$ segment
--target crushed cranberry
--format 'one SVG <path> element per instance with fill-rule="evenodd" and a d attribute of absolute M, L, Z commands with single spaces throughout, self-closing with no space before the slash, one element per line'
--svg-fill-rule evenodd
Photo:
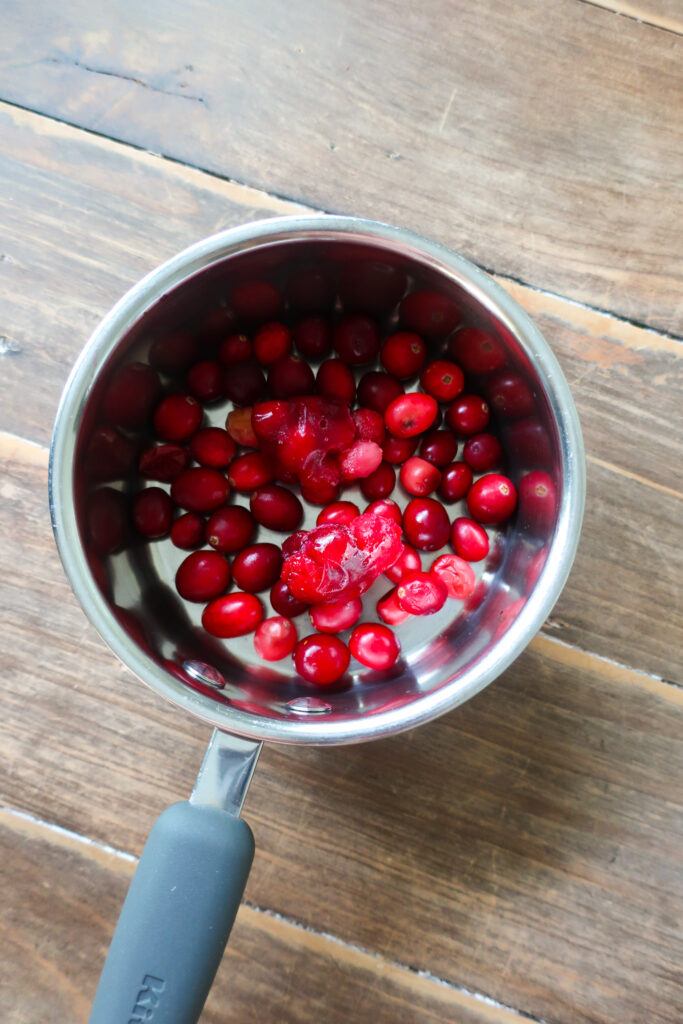
<path fill-rule="evenodd" d="M 166 483 L 171 483 L 188 465 L 190 458 L 188 450 L 183 446 L 175 444 L 163 444 L 150 447 L 141 454 L 139 462 L 139 473 L 148 479 Z"/>
<path fill-rule="evenodd" d="M 456 554 L 446 554 L 436 559 L 431 568 L 430 573 L 438 577 L 446 587 L 449 597 L 457 599 L 464 599 L 470 596 L 476 585 L 476 576 L 469 563 Z"/>
<path fill-rule="evenodd" d="M 397 602 L 404 611 L 417 615 L 432 614 L 440 610 L 443 606 L 448 596 L 447 586 L 439 576 L 430 572 L 415 571 L 407 574 L 402 578 L 396 589 L 396 596 Z"/>

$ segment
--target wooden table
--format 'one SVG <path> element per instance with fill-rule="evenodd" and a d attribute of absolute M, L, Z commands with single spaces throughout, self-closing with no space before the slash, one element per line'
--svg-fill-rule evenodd
<path fill-rule="evenodd" d="M 244 220 L 314 208 L 386 219 L 439 239 L 490 271 L 532 316 L 558 355 L 575 396 L 585 433 L 589 484 L 584 533 L 573 573 L 552 615 L 519 661 L 472 702 L 416 732 L 352 749 L 266 749 L 246 804 L 259 849 L 237 925 L 202 1019 L 208 1022 L 387 1022 L 673 1024 L 682 1020 L 683 771 L 681 445 L 683 11 L 678 0 L 526 0 L 520 3 L 364 0 L 145 3 L 5 0 L 0 15 L 0 336 L 3 648 L 1 801 L 0 1018 L 7 1024 L 84 1021 L 134 861 L 158 812 L 188 794 L 207 739 L 207 729 L 161 703 L 107 652 L 73 598 L 54 549 L 47 508 L 47 449 L 58 396 L 77 353 L 102 314 L 141 275 L 194 240 Z"/>

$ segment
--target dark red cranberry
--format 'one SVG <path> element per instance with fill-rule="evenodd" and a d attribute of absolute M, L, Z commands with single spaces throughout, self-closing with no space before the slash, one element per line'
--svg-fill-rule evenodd
<path fill-rule="evenodd" d="M 394 265 L 381 261 L 354 259 L 343 266 L 340 274 L 338 287 L 340 299 L 345 310 L 373 314 L 381 314 L 391 310 L 402 297 L 406 284 L 406 277 L 404 271 Z"/>
<path fill-rule="evenodd" d="M 279 547 L 271 543 L 258 543 L 242 549 L 235 557 L 232 564 L 232 573 L 236 585 L 245 591 L 255 593 L 271 588 L 279 578 L 282 565 L 282 553 Z"/>
<path fill-rule="evenodd" d="M 205 536 L 208 543 L 218 551 L 228 553 L 238 551 L 250 544 L 256 532 L 256 524 L 254 518 L 246 508 L 236 505 L 217 509 L 211 516 L 206 525 Z"/>
<path fill-rule="evenodd" d="M 409 543 L 420 551 L 432 551 L 441 548 L 448 542 L 451 530 L 451 525 L 446 511 L 439 502 L 431 498 L 415 498 L 408 503 L 403 515 L 403 529 Z"/>
<path fill-rule="evenodd" d="M 190 439 L 189 450 L 193 459 L 202 465 L 217 468 L 224 468 L 229 465 L 236 453 L 236 444 L 225 429 L 214 427 L 208 427 L 200 430 Z"/>
<path fill-rule="evenodd" d="M 271 483 L 274 478 L 274 470 L 270 460 L 266 459 L 260 452 L 250 452 L 233 459 L 229 469 L 229 484 L 241 493 L 249 493 L 266 484 Z"/>
<path fill-rule="evenodd" d="M 338 501 L 330 504 L 319 513 L 316 520 L 316 525 L 320 526 L 326 523 L 336 523 L 347 524 L 361 513 L 357 505 L 349 501 Z"/>
<path fill-rule="evenodd" d="M 259 441 L 254 431 L 252 421 L 252 407 L 246 406 L 241 408 L 232 410 L 228 415 L 226 419 L 226 430 L 236 444 L 244 447 L 259 448 Z"/>
<path fill-rule="evenodd" d="M 501 371 L 491 376 L 487 383 L 486 392 L 492 407 L 505 419 L 518 419 L 531 416 L 535 410 L 535 403 L 532 393 L 524 379 L 520 375 L 506 371 Z"/>
<path fill-rule="evenodd" d="M 454 432 L 462 436 L 467 436 L 485 431 L 490 419 L 490 412 L 488 404 L 479 396 L 469 394 L 460 396 L 446 409 L 446 424 Z"/>
<path fill-rule="evenodd" d="M 420 445 L 420 456 L 437 467 L 442 468 L 455 460 L 457 453 L 458 443 L 452 432 L 445 430 L 432 430 L 425 435 Z"/>
<path fill-rule="evenodd" d="M 89 481 L 104 482 L 122 479 L 129 476 L 133 470 L 138 449 L 135 442 L 113 427 L 104 425 L 95 429 L 90 438 L 85 457 L 85 470 Z"/>
<path fill-rule="evenodd" d="M 294 355 L 286 355 L 277 359 L 270 367 L 268 374 L 268 389 L 272 398 L 280 400 L 313 393 L 315 384 L 315 377 L 313 371 L 307 362 Z"/>
<path fill-rule="evenodd" d="M 469 490 L 467 497 L 467 506 L 469 514 L 477 523 L 497 525 L 509 518 L 515 509 L 517 499 L 516 490 L 511 480 L 501 474 L 488 474 L 478 479 Z"/>
<path fill-rule="evenodd" d="M 207 605 L 202 616 L 202 624 L 205 630 L 214 636 L 221 638 L 230 638 L 245 635 L 254 631 L 263 618 L 264 613 L 261 601 L 254 594 L 236 592 L 216 598 Z"/>
<path fill-rule="evenodd" d="M 175 331 L 156 338 L 152 344 L 149 353 L 149 362 L 156 369 L 169 374 L 176 374 L 186 370 L 195 357 L 197 346 L 196 338 L 187 331 Z"/>
<path fill-rule="evenodd" d="M 342 481 L 349 481 L 367 478 L 376 471 L 382 461 L 382 449 L 378 444 L 372 441 L 356 440 L 353 445 L 341 454 L 339 458 Z"/>
<path fill-rule="evenodd" d="M 449 341 L 449 351 L 452 356 L 466 372 L 474 374 L 486 374 L 503 367 L 506 361 L 506 354 L 505 349 L 501 342 L 491 334 L 478 328 L 470 327 L 458 330 Z"/>
<path fill-rule="evenodd" d="M 456 554 L 461 558 L 471 562 L 479 561 L 486 557 L 489 551 L 489 540 L 488 535 L 481 525 L 466 517 L 457 517 L 452 525 L 451 542 Z"/>
<path fill-rule="evenodd" d="M 223 367 L 216 361 L 206 360 L 195 364 L 187 373 L 187 387 L 190 394 L 201 402 L 209 403 L 221 399 L 224 394 L 224 374 Z"/>
<path fill-rule="evenodd" d="M 226 367 L 224 373 L 224 391 L 227 398 L 238 406 L 250 406 L 261 399 L 265 393 L 266 383 L 263 372 L 258 362 L 252 357 L 241 362 Z"/>
<path fill-rule="evenodd" d="M 387 498 L 374 500 L 370 503 L 365 510 L 365 514 L 377 515 L 388 519 L 401 526 L 402 521 L 402 515 L 400 507 L 396 502 Z"/>
<path fill-rule="evenodd" d="M 119 491 L 110 487 L 102 487 L 88 497 L 87 510 L 87 522 L 89 545 L 91 551 L 102 556 L 111 554 L 122 547 L 126 539 L 128 518 L 128 510 L 125 496 Z"/>
<path fill-rule="evenodd" d="M 332 346 L 332 329 L 328 319 L 320 316 L 311 316 L 301 320 L 294 329 L 293 337 L 294 343 L 300 355 L 305 359 L 316 361 L 323 359 L 329 352 Z"/>
<path fill-rule="evenodd" d="M 253 516 L 258 523 L 269 529 L 288 533 L 298 529 L 303 519 L 304 512 L 302 504 L 296 495 L 286 488 L 277 484 L 269 483 L 256 488 L 250 496 L 250 507 Z"/>
<path fill-rule="evenodd" d="M 408 329 L 415 331 L 422 336 L 430 338 L 444 337 L 452 331 L 460 319 L 460 311 L 456 304 L 444 295 L 431 291 L 414 291 L 404 298 L 400 306 L 400 323 Z"/>
<path fill-rule="evenodd" d="M 314 628 L 320 632 L 336 634 L 352 627 L 359 619 L 363 610 L 363 604 L 360 598 L 356 597 L 346 600 L 313 605 L 309 611 L 309 617 Z"/>
<path fill-rule="evenodd" d="M 419 335 L 411 332 L 398 332 L 387 338 L 382 347 L 380 357 L 382 364 L 388 372 L 400 380 L 405 380 L 415 376 L 421 371 L 425 363 L 427 355 L 426 345 Z"/>
<path fill-rule="evenodd" d="M 166 483 L 172 482 L 187 466 L 189 462 L 189 452 L 185 447 L 174 444 L 163 444 L 148 448 L 140 455 L 139 466 L 140 474 L 148 479 Z"/>
<path fill-rule="evenodd" d="M 553 525 L 555 520 L 557 501 L 556 489 L 553 481 L 549 474 L 543 471 L 534 471 L 527 474 L 519 481 L 519 495 L 520 517 L 525 526 L 545 535 L 549 532 Z"/>
<path fill-rule="evenodd" d="M 380 338 L 376 323 L 371 318 L 361 315 L 354 314 L 344 316 L 335 327 L 333 335 L 333 343 L 335 351 L 343 362 L 351 366 L 359 366 L 374 361 L 380 349 Z"/>
<path fill-rule="evenodd" d="M 393 631 L 386 626 L 374 623 L 364 623 L 353 630 L 349 642 L 350 653 L 358 661 L 365 666 L 378 671 L 388 670 L 396 661 L 400 653 L 400 644 Z"/>
<path fill-rule="evenodd" d="M 229 563 L 222 555 L 214 551 L 198 551 L 187 556 L 181 564 L 176 574 L 175 581 L 176 589 L 183 599 L 194 602 L 205 602 L 217 597 L 227 589 L 231 580 L 231 572 Z"/>
<path fill-rule="evenodd" d="M 190 550 L 200 545 L 203 540 L 205 523 L 201 516 L 193 512 L 186 512 L 173 522 L 170 532 L 170 539 L 175 546 L 183 550 Z"/>
<path fill-rule="evenodd" d="M 340 398 L 349 403 L 353 402 L 356 390 L 355 379 L 352 372 L 347 365 L 338 359 L 329 359 L 322 363 L 318 370 L 316 380 L 316 389 L 318 394 Z"/>
<path fill-rule="evenodd" d="M 150 487 L 138 493 L 133 500 L 132 507 L 133 522 L 138 532 L 149 538 L 158 538 L 167 534 L 170 530 L 173 518 L 173 505 L 166 491 L 158 487 Z"/>
<path fill-rule="evenodd" d="M 383 415 L 388 405 L 396 398 L 400 397 L 404 392 L 404 387 L 397 378 L 389 374 L 378 371 L 369 371 L 362 376 L 358 385 L 358 401 L 361 406 L 375 411 Z"/>
<path fill-rule="evenodd" d="M 263 325 L 254 336 L 253 347 L 255 357 L 262 366 L 269 366 L 281 358 L 290 354 L 292 345 L 291 331 L 284 324 L 274 321 Z"/>
<path fill-rule="evenodd" d="M 105 419 L 111 423 L 127 428 L 138 428 L 147 422 L 157 404 L 161 390 L 158 374 L 151 366 L 137 362 L 129 364 L 116 372 L 108 386 L 103 401 L 103 411 Z"/>
<path fill-rule="evenodd" d="M 434 464 L 414 455 L 401 466 L 399 477 L 400 483 L 409 494 L 416 496 L 427 496 L 436 490 L 441 480 L 441 472 Z"/>
<path fill-rule="evenodd" d="M 236 316 L 234 310 L 230 307 L 226 305 L 219 305 L 208 313 L 202 322 L 200 333 L 203 340 L 210 343 L 215 343 L 226 337 L 234 329 L 236 321 Z"/>
<path fill-rule="evenodd" d="M 385 412 L 385 423 L 387 428 L 392 435 L 399 438 L 410 438 L 422 433 L 432 427 L 439 411 L 436 400 L 432 396 L 419 392 L 411 392 L 394 399 L 387 408 Z"/>
<path fill-rule="evenodd" d="M 251 280 L 236 286 L 229 295 L 229 303 L 234 309 L 237 315 L 247 320 L 264 322 L 269 320 L 276 319 L 283 306 L 283 295 L 276 286 L 265 280 Z"/>
<path fill-rule="evenodd" d="M 171 486 L 171 497 L 178 506 L 188 511 L 201 512 L 211 512 L 223 505 L 229 492 L 229 486 L 225 476 L 215 469 L 202 467 L 192 467 L 183 471 L 173 482 Z"/>
<path fill-rule="evenodd" d="M 348 668 L 350 656 L 347 646 L 334 635 L 314 633 L 299 641 L 294 649 L 293 659 L 296 671 L 306 681 L 322 686 L 331 685 L 344 675 Z"/>
<path fill-rule="evenodd" d="M 385 498 L 393 491 L 396 480 L 396 474 L 393 467 L 390 463 L 382 461 L 373 473 L 361 481 L 361 490 L 365 498 L 370 501 L 374 501 Z"/>
<path fill-rule="evenodd" d="M 465 462 L 455 462 L 442 471 L 442 477 L 438 492 L 440 497 L 445 501 L 450 503 L 460 500 L 465 497 L 473 481 L 473 474 L 471 469 Z"/>
<path fill-rule="evenodd" d="M 424 391 L 431 395 L 439 402 L 449 402 L 456 398 L 463 390 L 464 384 L 464 375 L 459 366 L 452 362 L 445 360 L 435 360 L 426 366 L 420 377 L 420 383 Z"/>
<path fill-rule="evenodd" d="M 378 412 L 374 410 L 365 408 L 360 408 L 353 411 L 352 415 L 357 439 L 367 441 L 372 441 L 379 445 L 383 444 L 386 436 L 386 431 L 383 416 Z"/>
<path fill-rule="evenodd" d="M 485 472 L 492 469 L 501 462 L 503 455 L 502 446 L 495 435 L 488 433 L 480 433 L 470 437 L 464 446 L 463 458 L 473 471 L 478 473 Z"/>
<path fill-rule="evenodd" d="M 286 291 L 292 308 L 306 313 L 323 313 L 332 307 L 334 300 L 334 292 L 332 284 L 327 274 L 322 268 L 315 266 L 301 268 L 287 282 Z"/>
<path fill-rule="evenodd" d="M 384 460 L 389 463 L 395 465 L 403 463 L 406 459 L 413 455 L 417 447 L 419 438 L 417 436 L 412 438 L 399 438 L 387 436 L 382 447 Z"/>
<path fill-rule="evenodd" d="M 456 599 L 463 600 L 470 596 L 476 585 L 476 576 L 469 563 L 456 554 L 445 554 L 436 559 L 431 568 L 430 574 L 438 577 L 445 586 L 449 597 Z"/>
<path fill-rule="evenodd" d="M 292 594 L 284 581 L 280 580 L 272 587 L 270 594 L 270 600 L 273 608 L 278 614 L 289 618 L 293 618 L 301 614 L 308 609 L 309 605 Z"/>
<path fill-rule="evenodd" d="M 392 582 L 397 583 L 408 573 L 422 570 L 422 562 L 419 554 L 411 545 L 404 544 L 402 553 L 397 561 L 389 569 L 385 571 L 385 574 Z"/>
<path fill-rule="evenodd" d="M 218 351 L 218 358 L 221 364 L 227 367 L 231 367 L 235 364 L 252 358 L 253 354 L 253 345 L 247 335 L 239 333 L 230 335 L 223 340 Z"/>
<path fill-rule="evenodd" d="M 166 441 L 175 442 L 187 440 L 194 434 L 201 424 L 203 416 L 203 409 L 199 402 L 190 395 L 176 394 L 165 397 L 157 408 L 154 415 L 154 428 L 158 436 Z"/>
<path fill-rule="evenodd" d="M 410 617 L 410 613 L 405 610 L 399 605 L 395 587 L 377 602 L 376 608 L 378 616 L 386 623 L 393 625 L 397 625 L 403 622 Z"/>
<path fill-rule="evenodd" d="M 448 590 L 442 579 L 434 573 L 417 571 L 405 575 L 397 586 L 396 593 L 397 602 L 403 610 L 415 615 L 432 614 L 440 610 L 443 606 L 448 596 Z"/>
<path fill-rule="evenodd" d="M 297 631 L 293 623 L 287 617 L 277 616 L 266 619 L 259 624 L 254 634 L 254 648 L 258 656 L 267 661 L 279 661 L 291 654 L 297 642 Z"/>

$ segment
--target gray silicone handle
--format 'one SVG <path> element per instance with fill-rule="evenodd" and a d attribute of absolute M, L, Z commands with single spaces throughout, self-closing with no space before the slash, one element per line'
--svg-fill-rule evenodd
<path fill-rule="evenodd" d="M 240 902 L 253 859 L 254 843 L 251 831 L 245 821 L 217 808 L 184 802 L 169 807 L 155 823 L 135 872 L 114 934 L 93 1005 L 89 1024 L 195 1024 L 198 1020 L 222 956 Z"/>

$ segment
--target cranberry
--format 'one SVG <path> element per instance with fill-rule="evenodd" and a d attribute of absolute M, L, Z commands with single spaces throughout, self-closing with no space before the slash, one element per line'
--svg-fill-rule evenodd
<path fill-rule="evenodd" d="M 336 637 L 326 634 L 314 633 L 299 641 L 294 649 L 293 658 L 296 671 L 304 680 L 323 686 L 333 684 L 347 671 L 350 659 L 349 651 L 345 644 Z"/>
<path fill-rule="evenodd" d="M 457 453 L 458 444 L 457 440 L 449 430 L 432 430 L 425 435 L 420 445 L 420 456 L 437 467 L 442 468 L 455 460 Z"/>
<path fill-rule="evenodd" d="M 236 505 L 220 508 L 211 515 L 206 525 L 205 534 L 207 542 L 217 551 L 229 553 L 240 550 L 252 542 L 256 529 L 256 524 L 252 515 L 247 509 L 241 506 Z"/>
<path fill-rule="evenodd" d="M 316 384 L 317 392 L 321 395 L 337 397 L 349 403 L 353 402 L 356 389 L 354 376 L 348 366 L 339 359 L 329 359 L 322 363 L 317 371 Z M 364 401 L 364 405 L 370 404 Z"/>
<path fill-rule="evenodd" d="M 294 355 L 284 355 L 274 361 L 270 367 L 268 375 L 268 387 L 270 395 L 276 399 L 285 399 L 300 395 L 306 395 L 313 391 L 315 383 L 315 377 L 313 371 L 307 362 Z"/>
<path fill-rule="evenodd" d="M 464 384 L 464 375 L 459 366 L 452 362 L 445 360 L 435 360 L 426 366 L 420 377 L 420 383 L 424 391 L 431 395 L 440 402 L 449 402 L 456 398 L 463 390 Z"/>
<path fill-rule="evenodd" d="M 259 452 L 250 452 L 235 458 L 230 465 L 228 482 L 238 491 L 244 493 L 252 492 L 263 485 L 271 482 L 275 478 L 272 463 Z"/>
<path fill-rule="evenodd" d="M 102 487 L 88 497 L 87 514 L 87 522 L 89 543 L 93 552 L 100 555 L 110 554 L 122 547 L 126 538 L 128 514 L 126 499 L 120 491 L 110 487 Z"/>
<path fill-rule="evenodd" d="M 183 550 L 189 550 L 200 545 L 204 537 L 204 519 L 195 512 L 186 512 L 173 522 L 170 532 L 170 539 L 175 546 Z"/>
<path fill-rule="evenodd" d="M 343 525 L 350 522 L 360 514 L 360 510 L 357 505 L 349 501 L 339 501 L 330 504 L 318 514 L 316 521 L 316 525 L 320 526 L 326 523 L 339 523 Z"/>
<path fill-rule="evenodd" d="M 311 622 L 315 629 L 324 633 L 338 633 L 355 625 L 362 613 L 363 605 L 360 598 L 356 597 L 344 601 L 324 603 L 313 605 L 309 612 Z"/>
<path fill-rule="evenodd" d="M 166 441 L 175 442 L 187 440 L 193 435 L 200 426 L 203 416 L 203 409 L 199 402 L 190 395 L 176 394 L 165 397 L 157 408 L 154 415 L 154 428 L 158 436 Z"/>
<path fill-rule="evenodd" d="M 131 474 L 136 460 L 137 444 L 114 427 L 100 425 L 93 433 L 88 444 L 85 460 L 86 476 L 92 481 L 102 482 L 125 478 Z"/>
<path fill-rule="evenodd" d="M 488 524 L 499 524 L 511 516 L 515 509 L 517 497 L 514 485 L 507 477 L 499 474 L 488 474 L 478 479 L 469 490 L 467 497 L 467 506 L 470 516 L 479 523 Z"/>
<path fill-rule="evenodd" d="M 149 538 L 158 538 L 167 534 L 170 530 L 173 518 L 173 505 L 166 491 L 159 487 L 150 487 L 138 493 L 133 500 L 132 509 L 133 522 L 138 532 Z"/>
<path fill-rule="evenodd" d="M 341 492 L 341 473 L 336 459 L 332 456 L 312 456 L 307 462 L 300 478 L 302 496 L 307 503 L 321 505 L 326 505 L 337 500 Z"/>
<path fill-rule="evenodd" d="M 457 555 L 461 558 L 471 562 L 479 561 L 486 557 L 489 551 L 489 540 L 488 535 L 481 525 L 466 517 L 459 517 L 454 520 L 451 535 L 451 543 Z"/>
<path fill-rule="evenodd" d="M 385 441 L 382 447 L 384 460 L 391 464 L 400 464 L 414 454 L 418 444 L 418 437 L 410 438 L 399 438 L 388 436 Z"/>
<path fill-rule="evenodd" d="M 400 380 L 408 379 L 417 375 L 421 370 L 426 360 L 427 354 L 425 343 L 419 335 L 411 332 L 399 332 L 388 337 L 382 347 L 380 357 L 382 364 L 388 372 Z"/>
<path fill-rule="evenodd" d="M 451 530 L 451 526 L 447 513 L 441 504 L 432 498 L 414 498 L 407 506 L 403 514 L 403 528 L 407 539 L 412 546 L 422 551 L 432 551 L 443 547 L 448 541 Z"/>
<path fill-rule="evenodd" d="M 157 403 L 161 387 L 156 371 L 144 363 L 131 363 L 117 371 L 108 386 L 103 401 L 103 410 L 105 419 L 114 424 L 127 428 L 138 428 L 147 421 Z"/>
<path fill-rule="evenodd" d="M 464 600 L 474 591 L 476 584 L 476 577 L 474 571 L 467 561 L 457 555 L 451 554 L 445 554 L 436 559 L 431 568 L 430 574 L 438 577 L 445 586 L 449 597 Z"/>
<path fill-rule="evenodd" d="M 253 345 L 249 338 L 244 334 L 233 334 L 224 339 L 221 344 L 218 353 L 218 360 L 225 366 L 230 367 L 237 363 L 250 359 L 253 355 Z"/>
<path fill-rule="evenodd" d="M 404 298 L 400 306 L 400 321 L 405 327 L 427 337 L 443 337 L 452 331 L 460 319 L 460 312 L 456 304 L 445 296 L 435 292 L 426 290 L 413 292 Z"/>
<path fill-rule="evenodd" d="M 294 343 L 300 355 L 306 359 L 316 361 L 325 357 L 330 351 L 332 344 L 332 330 L 329 322 L 325 317 L 317 316 L 312 316 L 300 320 L 294 330 L 293 337 Z"/>
<path fill-rule="evenodd" d="M 554 483 L 549 474 L 543 471 L 533 471 L 522 478 L 519 484 L 519 495 L 520 515 L 524 524 L 533 530 L 547 534 L 552 527 L 555 519 L 557 497 Z"/>
<path fill-rule="evenodd" d="M 380 336 L 374 320 L 362 315 L 353 314 L 342 317 L 334 330 L 333 341 L 335 351 L 344 363 L 353 366 L 358 366 L 374 361 L 380 349 Z"/>
<path fill-rule="evenodd" d="M 176 588 L 181 597 L 191 602 L 205 602 L 217 597 L 227 589 L 231 580 L 231 572 L 229 563 L 222 555 L 214 551 L 198 551 L 187 556 L 178 569 L 175 579 Z"/>
<path fill-rule="evenodd" d="M 173 482 L 171 486 L 171 497 L 177 505 L 186 510 L 196 512 L 211 512 L 223 505 L 229 492 L 228 482 L 224 476 L 214 468 L 192 467 L 183 471 Z"/>
<path fill-rule="evenodd" d="M 254 594 L 236 592 L 216 598 L 207 605 L 202 616 L 202 624 L 205 630 L 214 636 L 222 638 L 230 638 L 245 635 L 254 631 L 263 618 L 264 613 L 261 601 Z"/>
<path fill-rule="evenodd" d="M 489 406 L 479 395 L 460 395 L 448 408 L 446 412 L 446 425 L 457 434 L 467 436 L 484 431 L 488 425 L 490 418 Z"/>
<path fill-rule="evenodd" d="M 256 404 L 252 414 L 252 423 L 256 434 L 264 447 L 280 467 L 299 476 L 303 483 L 304 475 L 309 484 L 322 476 L 327 477 L 331 464 L 323 464 L 327 454 L 343 452 L 353 443 L 355 436 L 354 424 L 347 405 L 342 399 L 326 396 L 307 396 L 288 401 L 274 401 Z M 341 480 L 337 469 L 337 483 Z"/>
<path fill-rule="evenodd" d="M 387 462 L 381 462 L 377 469 L 367 477 L 361 481 L 361 490 L 364 496 L 371 501 L 375 501 L 386 497 L 393 491 L 396 480 L 396 474 L 392 465 Z"/>
<path fill-rule="evenodd" d="M 297 633 L 296 628 L 288 618 L 278 616 L 266 619 L 260 623 L 255 632 L 254 639 L 254 647 L 258 656 L 267 661 L 279 661 L 291 654 L 297 642 Z"/>
<path fill-rule="evenodd" d="M 495 467 L 502 460 L 503 450 L 500 443 L 495 435 L 488 433 L 480 433 L 470 437 L 463 448 L 463 459 L 474 472 L 485 472 Z"/>
<path fill-rule="evenodd" d="M 200 429 L 192 438 L 188 447 L 193 459 L 202 465 L 217 468 L 223 468 L 229 465 L 236 452 L 236 444 L 225 429 L 214 427 Z"/>
<path fill-rule="evenodd" d="M 448 596 L 448 590 L 443 580 L 437 574 L 418 571 L 407 574 L 402 578 L 396 589 L 397 602 L 403 610 L 417 615 L 432 614 L 440 610 L 443 606 Z"/>
<path fill-rule="evenodd" d="M 324 312 L 332 307 L 334 300 L 334 293 L 330 279 L 324 270 L 317 266 L 302 267 L 288 281 L 286 289 L 292 308 L 311 313 Z"/>
<path fill-rule="evenodd" d="M 259 448 L 259 442 L 252 425 L 252 407 L 247 406 L 241 408 L 232 410 L 228 415 L 226 419 L 226 430 L 235 443 L 244 447 Z"/>
<path fill-rule="evenodd" d="M 386 626 L 373 623 L 366 623 L 354 628 L 349 641 L 350 654 L 359 662 L 367 667 L 380 671 L 389 669 L 396 661 L 400 652 L 400 644 L 391 629 Z"/>
<path fill-rule="evenodd" d="M 404 387 L 397 378 L 389 374 L 378 371 L 369 371 L 363 375 L 358 384 L 358 401 L 360 405 L 383 415 L 388 405 L 396 398 L 404 394 Z"/>
<path fill-rule="evenodd" d="M 339 283 L 339 293 L 344 309 L 379 314 L 394 307 L 403 294 L 406 284 L 406 277 L 404 271 L 391 264 L 381 261 L 355 259 L 342 267 Z"/>
<path fill-rule="evenodd" d="M 465 462 L 454 462 L 443 470 L 441 482 L 438 491 L 440 497 L 448 503 L 458 501 L 465 497 L 473 481 L 472 469 Z"/>
<path fill-rule="evenodd" d="M 224 305 L 219 305 L 208 313 L 203 320 L 200 333 L 203 340 L 212 343 L 217 342 L 231 332 L 234 328 L 236 320 L 235 312 L 231 307 Z"/>
<path fill-rule="evenodd" d="M 166 483 L 172 482 L 187 466 L 189 462 L 189 453 L 185 447 L 174 444 L 164 444 L 148 448 L 140 455 L 139 466 L 140 474 L 148 479 Z"/>
<path fill-rule="evenodd" d="M 224 387 L 223 380 L 224 376 L 223 369 L 217 361 L 206 360 L 195 364 L 187 373 L 187 387 L 190 394 L 201 402 L 209 403 L 222 398 L 224 394 Z"/>
<path fill-rule="evenodd" d="M 382 461 L 382 449 L 378 444 L 372 441 L 358 440 L 341 455 L 339 463 L 343 481 L 367 478 L 376 471 Z"/>
<path fill-rule="evenodd" d="M 197 345 L 193 335 L 185 331 L 175 331 L 155 339 L 150 348 L 149 355 L 149 363 L 158 370 L 171 374 L 175 374 L 184 371 L 191 363 L 195 355 Z"/>
<path fill-rule="evenodd" d="M 282 565 L 282 554 L 280 549 L 277 545 L 270 543 L 258 543 L 242 549 L 235 557 L 232 564 L 232 571 L 234 580 L 237 586 L 244 590 L 252 593 L 270 589 L 279 578 Z"/>
<path fill-rule="evenodd" d="M 385 574 L 392 582 L 397 583 L 409 572 L 421 571 L 422 567 L 422 562 L 419 554 L 411 545 L 404 544 L 403 551 L 401 555 L 391 568 L 387 569 Z"/>
<path fill-rule="evenodd" d="M 292 335 L 288 327 L 276 320 L 265 324 L 258 330 L 254 337 L 253 344 L 254 355 L 262 366 L 269 366 L 281 357 L 289 355 L 292 347 Z"/>
<path fill-rule="evenodd" d="M 410 617 L 410 613 L 404 610 L 399 604 L 397 599 L 396 588 L 394 588 L 377 602 L 376 608 L 378 616 L 385 622 L 391 625 L 397 625 L 403 622 Z"/>
<path fill-rule="evenodd" d="M 265 392 L 266 384 L 263 372 L 258 362 L 253 357 L 226 367 L 224 373 L 224 391 L 227 398 L 238 406 L 248 406 L 259 400 Z"/>
<path fill-rule="evenodd" d="M 273 609 L 280 615 L 290 618 L 294 618 L 308 609 L 309 604 L 293 596 L 286 584 L 280 579 L 272 588 L 270 594 L 270 599 Z"/>
<path fill-rule="evenodd" d="M 272 530 L 287 532 L 291 532 L 298 529 L 303 519 L 304 512 L 303 507 L 297 496 L 288 489 L 277 484 L 265 484 L 256 488 L 250 496 L 250 507 L 253 516 L 259 524 Z"/>
<path fill-rule="evenodd" d="M 420 392 L 411 392 L 394 399 L 387 408 L 385 412 L 385 423 L 388 430 L 396 437 L 403 439 L 413 437 L 426 431 L 433 425 L 439 411 L 437 403 L 433 397 Z"/>
<path fill-rule="evenodd" d="M 235 287 L 229 295 L 229 302 L 238 316 L 248 320 L 265 321 L 275 319 L 283 306 L 283 295 L 276 286 L 265 280 L 249 280 Z"/>
<path fill-rule="evenodd" d="M 358 408 L 352 414 L 357 439 L 367 441 L 372 441 L 379 445 L 383 444 L 386 436 L 386 431 L 383 416 L 378 412 L 374 410 L 365 408 Z"/>
<path fill-rule="evenodd" d="M 505 348 L 498 339 L 489 333 L 478 328 L 469 327 L 458 330 L 449 341 L 449 351 L 452 356 L 463 368 L 466 372 L 474 374 L 486 374 L 503 367 L 506 361 L 506 355 Z"/>
<path fill-rule="evenodd" d="M 371 502 L 367 507 L 364 514 L 376 515 L 390 520 L 400 526 L 402 522 L 402 514 L 399 505 L 394 501 L 390 499 L 379 499 Z"/>
<path fill-rule="evenodd" d="M 501 416 L 507 419 L 517 419 L 530 416 L 534 413 L 535 405 L 532 393 L 525 381 L 520 375 L 501 370 L 488 380 L 486 391 L 491 404 Z"/>
<path fill-rule="evenodd" d="M 434 464 L 414 455 L 401 466 L 399 477 L 400 483 L 409 494 L 417 496 L 425 496 L 434 492 L 441 482 L 441 472 Z"/>

